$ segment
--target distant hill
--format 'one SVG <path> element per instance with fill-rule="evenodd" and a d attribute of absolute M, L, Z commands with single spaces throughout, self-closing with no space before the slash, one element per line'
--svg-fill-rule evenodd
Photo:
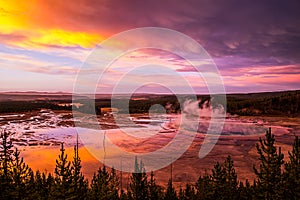
<path fill-rule="evenodd" d="M 300 116 L 300 90 L 295 90 L 293 91 L 267 92 L 260 93 L 238 94 L 227 94 L 227 112 L 232 114 L 243 115 L 281 115 L 294 117 L 295 116 Z M 0 93 L 0 112 L 18 112 L 18 110 L 23 112 L 27 110 L 29 111 L 38 109 L 45 105 L 47 108 L 60 109 L 64 109 L 64 107 L 58 106 L 58 103 L 67 103 L 72 101 L 72 93 L 59 93 L 37 92 L 7 92 L 5 93 Z M 171 104 L 170 111 L 174 113 L 180 111 L 180 105 L 175 95 L 159 94 L 136 94 L 131 97 L 129 108 L 131 113 L 146 113 L 153 104 L 160 104 L 164 106 Z M 111 107 L 111 95 L 107 94 L 96 94 L 95 106 L 97 111 L 103 107 Z M 198 98 L 202 100 L 199 104 L 200 108 L 204 102 L 210 99 L 210 95 L 198 95 Z M 122 105 L 124 96 L 125 97 L 129 95 L 120 94 L 118 95 L 114 95 Z M 188 99 L 189 95 L 176 95 L 180 96 L 180 100 Z M 85 102 L 84 97 L 80 102 L 84 104 Z M 84 105 L 82 109 L 85 109 Z"/>
<path fill-rule="evenodd" d="M 4 92 L 0 93 L 0 102 L 13 101 L 34 101 L 39 100 L 43 101 L 52 100 L 67 100 L 71 101 L 72 99 L 72 95 L 71 93 L 55 92 L 36 92 L 31 91 L 27 92 Z"/>
<path fill-rule="evenodd" d="M 243 94 L 231 94 L 227 95 L 227 111 L 232 114 L 245 115 L 275 115 L 296 116 L 300 116 L 300 89 L 295 91 L 270 92 L 259 93 Z"/>

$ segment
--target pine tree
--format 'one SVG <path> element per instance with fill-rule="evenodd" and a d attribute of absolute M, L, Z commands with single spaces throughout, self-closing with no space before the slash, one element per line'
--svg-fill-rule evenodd
<path fill-rule="evenodd" d="M 51 199 L 50 197 L 55 188 L 55 179 L 51 173 L 47 174 L 49 175 L 47 177 L 45 173 L 42 173 L 42 177 L 44 184 L 45 182 L 44 186 L 46 190 L 47 194 L 46 192 L 48 198 L 45 199 Z"/>
<path fill-rule="evenodd" d="M 176 200 L 178 199 L 177 194 L 173 186 L 172 181 L 173 180 L 169 179 L 167 188 L 164 198 L 164 200 Z"/>
<path fill-rule="evenodd" d="M 2 130 L 1 133 L 0 137 L 2 142 L 0 144 L 1 144 L 0 147 L 0 199 L 9 199 L 12 192 L 12 188 L 10 186 L 11 182 L 11 178 L 9 173 L 11 168 L 10 169 L 10 164 L 12 160 L 12 152 L 13 152 L 12 148 L 13 146 L 11 141 L 10 141 L 8 137 L 10 133 L 5 130 Z"/>
<path fill-rule="evenodd" d="M 134 171 L 131 176 L 131 181 L 129 191 L 130 189 L 130 194 L 129 198 L 135 200 L 146 200 L 149 198 L 148 195 L 148 186 L 147 177 L 143 163 L 141 160 L 139 165 L 138 163 L 137 156 L 135 159 L 135 167 Z"/>
<path fill-rule="evenodd" d="M 183 199 L 190 200 L 196 199 L 196 197 L 195 190 L 193 186 L 189 184 L 186 184 L 185 190 L 184 192 L 184 196 L 185 198 Z"/>
<path fill-rule="evenodd" d="M 0 147 L 1 153 L 0 152 L 1 168 L 1 172 L 5 175 L 3 176 L 8 176 L 9 166 L 9 164 L 12 159 L 12 154 L 13 152 L 12 147 L 13 147 L 12 143 L 9 139 L 8 137 L 10 134 L 10 132 L 8 132 L 5 130 L 4 129 L 1 133 L 1 138 L 2 142 Z"/>
<path fill-rule="evenodd" d="M 20 153 L 16 148 L 12 156 L 11 169 L 10 173 L 11 181 L 11 187 L 13 190 L 13 198 L 18 199 L 23 199 L 29 196 L 33 190 L 33 188 L 31 187 L 33 183 L 32 182 L 33 173 L 32 171 L 26 163 L 24 163 L 23 158 L 20 158 Z"/>
<path fill-rule="evenodd" d="M 237 175 L 235 171 L 233 161 L 232 161 L 230 156 L 228 156 L 223 164 L 221 164 L 217 162 L 212 170 L 212 175 L 208 175 L 206 174 L 202 177 L 200 176 L 196 184 L 196 190 L 195 195 L 199 199 L 237 199 L 239 198 L 238 187 Z M 188 198 L 192 198 L 193 194 L 193 192 L 189 192 L 191 193 L 191 197 Z"/>
<path fill-rule="evenodd" d="M 119 195 L 118 194 L 120 189 L 119 188 L 119 179 L 114 168 L 111 169 L 111 170 L 109 182 L 110 182 L 109 187 L 110 195 L 110 199 L 116 200 L 114 199 L 119 199 Z"/>
<path fill-rule="evenodd" d="M 22 199 L 39 199 L 40 197 L 41 196 L 37 193 L 36 188 L 36 184 L 35 175 L 33 171 L 31 171 L 30 176 L 29 182 L 27 186 L 26 193 L 28 194 L 24 195 L 23 195 Z M 26 198 L 23 197 L 25 196 Z"/>
<path fill-rule="evenodd" d="M 72 163 L 71 172 L 71 180 L 72 178 L 71 184 L 72 182 L 71 188 L 71 192 L 73 196 L 72 199 L 85 199 L 87 198 L 88 190 L 88 182 L 83 175 L 81 171 L 81 160 L 79 156 L 78 149 L 78 141 L 76 146 L 74 146 L 74 155 Z"/>
<path fill-rule="evenodd" d="M 91 186 L 90 198 L 95 200 L 97 199 L 101 199 L 105 200 L 108 199 L 108 190 L 109 192 L 108 185 L 109 175 L 107 171 L 105 166 L 102 167 L 104 168 L 99 168 L 97 174 L 94 174 L 92 179 Z"/>
<path fill-rule="evenodd" d="M 290 161 L 285 164 L 284 181 L 285 191 L 284 196 L 289 199 L 300 199 L 300 139 L 297 137 L 295 137 L 292 152 L 289 152 L 289 160 Z"/>
<path fill-rule="evenodd" d="M 238 191 L 238 184 L 237 175 L 235 171 L 234 166 L 233 159 L 232 161 L 230 154 L 226 159 L 224 163 L 225 175 L 226 181 L 225 188 L 225 192 L 224 196 L 229 199 L 237 199 L 239 198 Z"/>
<path fill-rule="evenodd" d="M 214 193 L 213 188 L 213 184 L 212 177 L 206 173 L 205 174 L 203 177 L 201 175 L 198 179 L 196 183 L 196 195 L 197 199 L 214 199 L 213 197 Z"/>
<path fill-rule="evenodd" d="M 48 199 L 49 197 L 50 189 L 50 185 L 52 185 L 52 183 L 49 184 L 47 179 L 45 173 L 40 173 L 40 171 L 36 171 L 35 176 L 35 192 L 37 195 L 39 200 L 40 199 Z"/>
<path fill-rule="evenodd" d="M 247 179 L 245 182 L 245 186 L 243 182 L 240 182 L 238 189 L 238 199 L 243 200 L 249 200 L 253 199 L 253 185 L 252 187 L 250 183 Z"/>
<path fill-rule="evenodd" d="M 180 187 L 178 195 L 178 200 L 186 200 L 186 199 L 184 191 L 180 185 Z"/>
<path fill-rule="evenodd" d="M 224 167 L 218 162 L 217 162 L 212 170 L 212 174 L 213 190 L 213 195 L 214 199 L 222 199 L 227 197 L 223 195 L 226 193 L 226 171 Z"/>
<path fill-rule="evenodd" d="M 119 199 L 118 193 L 119 189 L 118 187 L 119 185 L 118 179 L 117 177 L 114 169 L 113 168 L 110 174 L 107 170 L 105 166 L 103 166 L 103 169 L 99 168 L 98 173 L 94 174 L 91 185 L 91 190 L 90 195 L 89 195 L 91 199 L 100 199 L 102 200 Z"/>
<path fill-rule="evenodd" d="M 162 199 L 163 194 L 162 193 L 162 188 L 156 184 L 156 180 L 155 180 L 153 171 L 151 171 L 149 184 L 148 188 L 149 186 L 149 199 L 152 200 L 158 200 Z"/>
<path fill-rule="evenodd" d="M 256 198 L 260 198 L 269 200 L 270 199 L 283 199 L 282 192 L 283 185 L 282 182 L 282 174 L 281 169 L 284 162 L 283 160 L 284 156 L 281 152 L 281 148 L 279 146 L 278 151 L 275 145 L 275 139 L 271 132 L 271 128 L 266 132 L 265 139 L 260 138 L 258 143 L 256 144 L 256 148 L 259 155 L 260 165 L 259 170 L 253 167 L 255 173 L 257 177 Z"/>
<path fill-rule="evenodd" d="M 61 150 L 60 148 L 61 153 L 56 160 L 56 165 L 54 173 L 55 173 L 54 184 L 52 188 L 51 194 L 51 198 L 56 199 L 68 199 L 72 198 L 71 190 L 72 184 L 72 180 L 71 165 L 70 161 L 67 160 L 67 156 L 65 153 L 65 151 L 63 143 L 61 145 Z"/>

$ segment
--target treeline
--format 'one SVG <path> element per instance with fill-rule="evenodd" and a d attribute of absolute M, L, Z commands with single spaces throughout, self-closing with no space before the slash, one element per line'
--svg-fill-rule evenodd
<path fill-rule="evenodd" d="M 227 98 L 227 111 L 232 114 L 245 115 L 279 115 L 296 116 L 300 116 L 300 91 L 286 91 L 288 92 L 270 93 L 264 93 L 253 95 L 249 94 L 241 95 L 229 95 Z"/>
<path fill-rule="evenodd" d="M 38 110 L 42 109 L 61 110 L 72 110 L 72 106 L 63 106 L 57 105 L 59 104 L 55 102 L 39 101 L 8 101 L 4 102 L 0 102 L 0 113 L 12 113 L 25 112 L 29 112 Z"/>
<path fill-rule="evenodd" d="M 284 115 L 293 117 L 300 116 L 300 91 L 286 91 L 284 92 L 254 93 L 252 94 L 231 94 L 227 95 L 227 112 L 233 114 L 249 116 L 256 115 L 266 115 L 279 116 Z M 125 113 L 128 108 L 130 113 L 148 113 L 151 106 L 159 104 L 166 108 L 168 113 L 179 113 L 181 109 L 180 105 L 183 105 L 184 101 L 190 99 L 188 95 L 149 95 L 147 96 L 141 96 L 138 98 L 131 98 L 129 102 L 129 108 L 128 106 L 128 102 L 123 98 L 116 99 L 114 100 L 120 113 Z M 65 101 L 57 101 L 53 100 L 49 101 L 44 101 L 12 101 L 0 102 L 0 113 L 26 112 L 31 111 L 38 110 L 42 108 L 56 110 L 72 110 L 72 106 L 60 106 L 57 102 L 67 102 Z M 86 99 L 78 100 L 75 102 L 83 104 L 79 108 L 75 107 L 73 109 L 80 112 L 94 114 L 92 113 L 101 114 L 101 108 L 111 107 L 111 99 L 105 98 L 90 101 Z M 199 106 L 200 108 L 204 106 L 206 101 L 210 101 L 210 95 L 200 95 L 196 98 L 200 99 Z"/>
<path fill-rule="evenodd" d="M 289 155 L 289 159 L 283 160 L 284 156 L 281 152 L 281 149 L 275 146 L 275 139 L 270 130 L 266 132 L 265 138 L 260 138 L 256 146 L 260 163 L 259 168 L 253 167 L 257 178 L 252 182 L 242 182 L 238 180 L 233 161 L 229 155 L 223 163 L 216 163 L 210 173 L 199 177 L 198 181 L 193 184 L 187 184 L 179 190 L 175 190 L 173 186 L 172 179 L 170 179 L 166 188 L 159 186 L 156 182 L 153 171 L 148 178 L 142 162 L 135 161 L 135 168 L 130 177 L 129 187 L 125 190 L 121 187 L 119 177 L 114 169 L 109 170 L 104 167 L 100 168 L 94 175 L 90 183 L 88 181 L 81 172 L 81 162 L 78 152 L 78 147 L 74 146 L 74 153 L 72 161 L 68 160 L 63 144 L 60 150 L 60 154 L 56 160 L 56 166 L 53 174 L 38 171 L 34 172 L 29 166 L 25 164 L 18 151 L 12 149 L 12 144 L 9 140 L 9 133 L 5 131 L 1 132 L 0 177 L 0 199 L 88 199 L 117 200 L 121 199 L 128 200 L 182 200 L 205 199 L 213 200 L 224 199 L 300 199 L 300 141 L 297 136 L 294 141 L 293 148 Z"/>
<path fill-rule="evenodd" d="M 166 111 L 169 113 L 178 113 L 176 112 L 180 111 L 180 105 L 183 105 L 184 99 L 187 99 L 187 97 L 181 96 L 177 96 L 180 98 L 178 98 L 174 95 L 167 95 L 163 96 L 159 96 L 155 98 L 150 98 L 147 100 L 130 100 L 129 105 L 129 109 L 130 113 L 148 113 L 151 106 L 156 105 L 161 105 L 166 108 L 167 107 Z M 152 110 L 152 111 L 156 111 L 155 110 Z M 160 110 L 156 110 L 157 111 L 159 111 Z"/>
<path fill-rule="evenodd" d="M 300 116 L 300 91 L 286 91 L 282 92 L 255 93 L 245 94 L 229 94 L 226 96 L 227 102 L 227 112 L 231 114 L 235 114 L 243 116 L 252 116 L 256 115 L 273 116 L 280 116 L 284 115 L 293 117 Z M 182 111 L 180 105 L 183 105 L 186 100 L 191 99 L 189 95 L 151 95 L 143 97 L 130 99 L 128 108 L 128 102 L 121 98 L 114 100 L 121 114 L 129 109 L 129 113 L 148 113 L 149 109 L 154 105 L 159 104 L 166 108 L 168 113 L 178 113 Z M 94 113 L 101 114 L 100 110 L 104 107 L 111 107 L 111 99 L 95 99 L 95 107 L 91 107 L 91 103 L 87 104 L 83 101 L 79 102 L 84 105 L 77 110 L 86 113 Z M 206 105 L 205 103 L 210 101 L 210 95 L 198 95 L 197 97 L 199 101 L 199 109 Z M 217 103 L 217 101 L 213 102 Z M 217 106 L 219 105 L 212 105 Z"/>
<path fill-rule="evenodd" d="M 183 104 L 183 97 L 182 101 L 178 100 L 176 96 L 172 95 L 164 95 L 160 96 L 152 95 L 154 96 L 149 95 L 146 99 L 142 97 L 137 99 L 128 97 L 127 100 L 125 97 L 113 100 L 113 106 L 111 99 L 98 99 L 94 100 L 88 99 L 77 100 L 76 102 L 83 104 L 78 108 L 74 108 L 74 110 L 84 113 L 88 113 L 91 114 L 95 113 L 99 115 L 104 113 L 101 113 L 101 108 L 110 108 L 112 107 L 117 108 L 119 113 L 127 113 L 129 109 L 129 113 L 148 113 L 151 106 L 159 104 L 166 108 L 167 104 L 171 106 L 167 109 L 167 112 L 172 113 L 177 113 L 180 109 L 180 103 Z"/>

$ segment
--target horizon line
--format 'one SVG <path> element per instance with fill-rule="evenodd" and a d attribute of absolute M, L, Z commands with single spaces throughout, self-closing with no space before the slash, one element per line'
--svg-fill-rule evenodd
<path fill-rule="evenodd" d="M 30 90 L 26 91 L 0 91 L 0 94 L 14 94 L 12 93 L 21 94 L 27 94 L 31 93 L 40 94 L 47 94 L 51 95 L 58 94 L 68 95 L 72 95 L 76 94 L 72 92 L 58 91 L 33 91 Z M 286 92 L 299 91 L 300 91 L 300 89 L 291 89 L 289 90 L 284 90 L 264 91 L 260 91 L 254 92 L 256 91 L 242 92 L 232 92 L 224 93 L 225 95 L 238 94 L 249 94 L 268 93 Z M 136 95 L 144 95 L 142 94 L 150 95 L 148 94 L 157 95 L 190 95 L 192 94 L 186 93 L 179 93 L 175 94 L 169 93 L 149 92 L 137 92 L 133 94 Z M 76 95 L 112 95 L 112 93 L 99 93 L 93 94 L 87 93 L 84 93 Z M 196 93 L 193 95 L 223 95 L 223 93 L 217 93 L 213 94 L 209 93 Z M 129 95 L 126 93 L 116 93 L 118 94 L 113 94 L 116 95 Z"/>

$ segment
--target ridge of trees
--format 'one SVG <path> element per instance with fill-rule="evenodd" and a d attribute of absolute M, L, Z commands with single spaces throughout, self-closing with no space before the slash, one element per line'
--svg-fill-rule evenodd
<path fill-rule="evenodd" d="M 231 95 L 227 96 L 227 111 L 232 114 L 244 115 L 248 116 L 255 115 L 278 115 L 298 116 L 300 115 L 300 90 L 296 91 L 290 91 L 275 93 L 269 93 L 265 96 L 261 94 L 252 95 L 253 97 L 251 98 L 251 94 L 246 95 Z"/>
<path fill-rule="evenodd" d="M 9 138 L 9 132 L 4 130 L 1 132 L 0 159 L 0 199 L 96 199 L 107 200 L 111 199 L 134 200 L 140 200 L 145 199 L 154 200 L 183 200 L 206 199 L 210 200 L 219 199 L 300 199 L 300 139 L 295 137 L 292 151 L 288 153 L 289 158 L 285 161 L 280 147 L 275 147 L 275 138 L 270 128 L 266 133 L 264 138 L 260 138 L 256 146 L 259 162 L 259 166 L 252 166 L 256 176 L 255 180 L 251 183 L 247 180 L 244 182 L 238 180 L 233 161 L 229 155 L 223 163 L 217 162 L 214 166 L 210 173 L 206 173 L 198 178 L 195 184 L 187 184 L 178 191 L 175 190 L 171 178 L 166 188 L 159 186 L 156 182 L 153 171 L 148 178 L 142 161 L 138 162 L 136 157 L 134 170 L 130 177 L 129 187 L 125 190 L 120 187 L 120 179 L 114 169 L 107 170 L 105 166 L 101 167 L 94 175 L 90 184 L 81 172 L 81 162 L 77 144 L 74 148 L 74 153 L 72 161 L 69 161 L 63 144 L 61 145 L 60 154 L 56 160 L 56 166 L 53 174 L 38 171 L 34 172 L 23 160 L 20 156 L 20 152 L 14 148 Z"/>
<path fill-rule="evenodd" d="M 0 113 L 14 113 L 27 112 L 36 111 L 42 109 L 61 110 L 72 110 L 72 106 L 61 106 L 56 103 L 57 102 L 43 101 L 13 101 L 1 102 L 0 100 Z"/>
<path fill-rule="evenodd" d="M 261 93 L 239 94 L 230 94 L 226 95 L 227 101 L 227 112 L 233 114 L 244 116 L 250 116 L 267 115 L 276 116 L 285 115 L 293 117 L 300 115 L 300 93 L 299 89 L 294 91 L 273 92 Z M 58 103 L 71 103 L 71 100 L 51 100 L 25 101 L 0 101 L 0 113 L 10 113 L 25 112 L 42 109 L 41 108 L 56 110 L 71 110 L 73 109 L 80 112 L 101 115 L 101 108 L 111 107 L 111 99 L 108 98 L 94 99 L 95 106 L 90 105 L 91 101 L 86 99 L 77 100 L 76 102 L 83 104 L 78 108 L 70 106 L 63 106 Z M 130 113 L 148 113 L 149 109 L 152 105 L 159 104 L 163 106 L 168 105 L 168 112 L 172 113 L 176 113 L 180 112 L 180 105 L 191 96 L 187 95 L 149 95 L 144 98 L 142 94 L 139 98 L 132 98 L 129 102 L 129 109 Z M 199 107 L 203 107 L 205 102 L 210 100 L 210 95 L 198 95 L 198 100 L 200 98 Z M 121 98 L 114 100 L 122 108 L 128 108 L 127 101 Z M 124 112 L 124 110 L 120 109 L 120 113 Z"/>

